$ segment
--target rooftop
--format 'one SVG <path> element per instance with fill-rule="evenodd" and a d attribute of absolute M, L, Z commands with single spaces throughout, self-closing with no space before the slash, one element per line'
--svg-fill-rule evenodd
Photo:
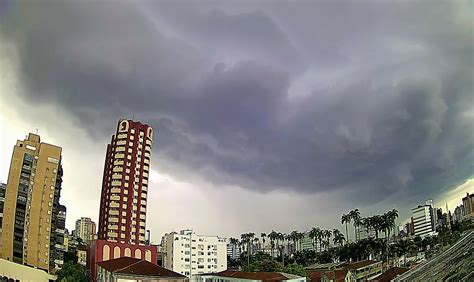
<path fill-rule="evenodd" d="M 333 263 L 315 264 L 311 265 L 305 268 L 309 270 L 315 269 L 313 270 L 322 269 L 328 269 L 341 268 L 347 265 L 347 262 L 336 262 L 338 263 Z"/>
<path fill-rule="evenodd" d="M 186 278 L 185 276 L 144 260 L 128 257 L 122 257 L 120 258 L 104 261 L 97 263 L 98 266 L 107 270 L 113 273 L 117 273 L 127 275 L 135 275 L 153 277 Z"/>
<path fill-rule="evenodd" d="M 379 262 L 372 260 L 362 260 L 357 262 L 349 263 L 347 267 L 349 269 L 357 269 L 361 268 L 374 264 L 379 263 Z"/>
<path fill-rule="evenodd" d="M 285 273 L 277 272 L 246 272 L 231 270 L 227 270 L 220 272 L 207 274 L 210 275 L 222 277 L 236 278 L 252 280 L 271 281 L 285 281 L 285 280 L 298 278 L 299 276 L 294 275 Z"/>
<path fill-rule="evenodd" d="M 392 280 L 399 275 L 404 273 L 409 270 L 408 268 L 394 267 L 393 267 L 374 279 L 373 280 L 373 281 L 384 282 L 388 282 Z"/>

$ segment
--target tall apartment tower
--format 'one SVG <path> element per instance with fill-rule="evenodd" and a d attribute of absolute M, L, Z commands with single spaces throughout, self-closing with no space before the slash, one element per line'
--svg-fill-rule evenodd
<path fill-rule="evenodd" d="M 99 220 L 98 238 L 105 241 L 137 245 L 145 245 L 148 182 L 153 134 L 153 130 L 151 126 L 130 120 L 119 120 L 117 127 L 116 134 L 112 136 L 111 142 L 107 146 L 107 150 L 104 168 Z"/>
<path fill-rule="evenodd" d="M 62 149 L 60 147 L 40 142 L 40 136 L 30 133 L 24 141 L 17 141 L 13 151 L 6 189 L 3 211 L 2 230 L 0 245 L 0 257 L 12 261 L 49 271 L 54 265 L 58 254 L 55 250 L 57 237 L 56 228 L 62 220 L 58 218 L 60 206 L 59 201 L 62 179 L 61 153 Z"/>
<path fill-rule="evenodd" d="M 76 221 L 75 228 L 75 234 L 76 238 L 80 238 L 86 244 L 93 240 L 96 233 L 96 224 L 90 218 L 86 217 L 82 217 Z"/>

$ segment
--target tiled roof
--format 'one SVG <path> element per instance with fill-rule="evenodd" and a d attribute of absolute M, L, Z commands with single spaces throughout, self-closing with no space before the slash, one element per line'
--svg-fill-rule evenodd
<path fill-rule="evenodd" d="M 361 261 L 350 263 L 349 264 L 347 267 L 347 268 L 352 269 L 357 269 L 365 267 L 379 262 L 372 260 L 363 260 Z"/>
<path fill-rule="evenodd" d="M 345 278 L 348 272 L 348 270 L 346 269 L 340 269 L 342 270 L 326 271 L 325 275 L 330 279 L 328 280 L 339 281 L 345 281 Z M 336 279 L 334 279 L 334 276 L 336 276 Z"/>
<path fill-rule="evenodd" d="M 321 281 L 321 278 L 327 270 L 309 270 L 311 271 L 307 271 L 307 276 L 309 279 L 309 280 L 313 282 L 314 281 L 318 282 Z"/>
<path fill-rule="evenodd" d="M 130 275 L 135 275 L 155 277 L 185 278 L 185 276 L 144 260 L 128 257 L 122 257 L 120 258 L 104 261 L 97 263 L 98 266 L 103 268 L 110 272 L 123 274 Z"/>
<path fill-rule="evenodd" d="M 399 275 L 404 273 L 409 270 L 408 268 L 394 267 L 392 267 L 379 276 L 373 279 L 372 281 L 384 282 L 388 282 L 392 280 Z"/>
<path fill-rule="evenodd" d="M 315 269 L 313 270 L 322 269 L 328 269 L 341 268 L 348 264 L 346 263 L 348 262 L 336 262 L 338 263 L 333 263 L 315 264 L 311 265 L 305 268 L 308 269 Z"/>
<path fill-rule="evenodd" d="M 221 272 L 209 274 L 210 275 L 223 277 L 236 278 L 252 280 L 271 281 L 283 281 L 297 277 L 297 276 L 292 275 L 284 273 L 272 272 L 246 272 L 230 270 L 226 270 Z"/>

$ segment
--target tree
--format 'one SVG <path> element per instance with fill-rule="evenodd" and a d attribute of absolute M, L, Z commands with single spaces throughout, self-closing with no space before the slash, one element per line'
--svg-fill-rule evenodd
<path fill-rule="evenodd" d="M 316 250 L 316 242 L 318 234 L 319 226 L 318 228 L 314 227 L 310 230 L 309 235 L 310 239 L 311 237 L 313 248 L 313 250 Z"/>
<path fill-rule="evenodd" d="M 295 230 L 290 233 L 290 237 L 293 242 L 294 242 L 294 247 L 296 252 L 298 250 L 297 246 L 297 242 L 299 238 L 299 232 Z"/>
<path fill-rule="evenodd" d="M 335 245 L 338 244 L 339 244 L 340 247 L 342 247 L 342 245 L 345 240 L 344 235 L 337 229 L 333 229 L 333 241 Z"/>
<path fill-rule="evenodd" d="M 355 235 L 357 240 L 357 228 L 360 222 L 361 218 L 360 213 L 358 209 L 354 209 L 349 212 L 349 216 L 351 219 L 354 225 Z"/>
<path fill-rule="evenodd" d="M 265 250 L 265 243 L 266 233 L 261 233 L 261 235 L 260 235 L 262 239 L 262 244 L 263 242 L 262 246 L 262 249 Z"/>
<path fill-rule="evenodd" d="M 343 214 L 341 219 L 341 223 L 344 224 L 345 224 L 345 228 L 347 241 L 349 241 L 348 230 L 348 226 L 347 228 L 348 222 L 350 225 L 351 221 L 351 218 L 349 214 Z"/>
<path fill-rule="evenodd" d="M 271 255 L 272 257 L 274 256 L 275 242 L 276 238 L 277 240 L 278 234 L 278 233 L 273 230 L 272 231 L 268 236 L 269 240 L 270 238 L 271 250 Z"/>
<path fill-rule="evenodd" d="M 84 269 L 81 265 L 69 261 L 64 263 L 62 269 L 60 269 L 57 273 L 57 281 L 66 282 L 74 282 L 78 281 L 80 282 L 84 281 L 85 282 L 89 281 L 89 279 Z"/>
<path fill-rule="evenodd" d="M 307 275 L 306 271 L 304 266 L 303 266 L 299 264 L 293 263 L 289 265 L 284 269 L 284 271 L 285 273 L 306 277 Z"/>

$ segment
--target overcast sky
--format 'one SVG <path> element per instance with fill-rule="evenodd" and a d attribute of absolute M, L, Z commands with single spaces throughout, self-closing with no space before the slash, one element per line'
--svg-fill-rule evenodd
<path fill-rule="evenodd" d="M 105 150 L 119 118 L 134 118 L 154 126 L 155 132 L 147 224 L 156 243 L 165 232 L 191 227 L 199 234 L 238 236 L 243 232 L 300 231 L 316 226 L 323 228 L 340 227 L 341 214 L 358 207 L 363 216 L 396 208 L 404 219 L 409 216 L 411 208 L 427 199 L 434 199 L 437 206 L 456 205 L 465 191 L 474 191 L 474 168 L 473 5 L 466 1 L 94 1 L 8 1 L 0 1 L 0 120 L 0 181 L 6 182 L 12 149 L 16 140 L 37 129 L 43 141 L 63 147 L 64 180 L 61 202 L 67 206 L 67 227 L 72 230 L 77 217 L 88 216 L 97 221 Z"/>

